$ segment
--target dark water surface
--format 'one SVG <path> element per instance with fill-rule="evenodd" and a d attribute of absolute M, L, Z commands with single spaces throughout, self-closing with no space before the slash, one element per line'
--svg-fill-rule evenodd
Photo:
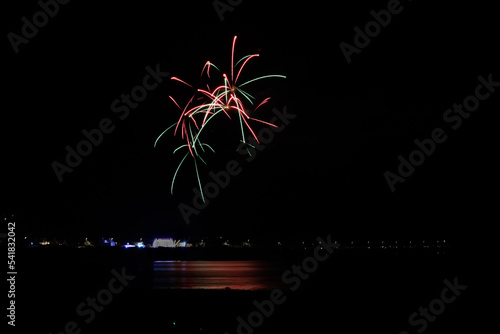
<path fill-rule="evenodd" d="M 281 305 L 274 305 L 272 312 L 253 333 L 323 332 L 334 333 L 398 333 L 405 331 L 417 333 L 408 320 L 411 315 L 441 296 L 445 278 L 451 281 L 455 278 L 468 288 L 433 321 L 428 323 L 425 333 L 455 333 L 467 327 L 481 333 L 485 326 L 484 318 L 494 316 L 493 309 L 485 306 L 483 302 L 490 295 L 493 264 L 466 248 L 461 251 L 448 251 L 444 254 L 435 252 L 393 253 L 352 252 L 340 250 L 323 263 L 294 289 L 280 280 L 284 272 L 311 254 L 307 252 L 290 259 L 256 260 L 171 261 L 162 256 L 151 256 L 143 252 L 113 252 L 78 250 L 54 251 L 34 250 L 20 255 L 16 297 L 19 332 L 64 334 L 67 323 L 74 321 L 82 331 L 78 334 L 115 332 L 124 333 L 151 332 L 174 333 L 238 333 L 239 318 L 247 320 L 257 309 L 256 304 L 269 300 L 272 289 L 279 288 L 286 300 Z M 82 316 L 76 311 L 79 305 L 97 297 L 113 278 L 113 269 L 134 277 L 122 291 L 113 295 L 111 300 L 89 321 L 89 315 Z"/>
<path fill-rule="evenodd" d="M 280 273 L 279 267 L 275 262 L 269 261 L 245 261 L 154 261 L 153 270 L 153 289 L 220 289 L 247 290 L 272 289 L 281 286 Z"/>

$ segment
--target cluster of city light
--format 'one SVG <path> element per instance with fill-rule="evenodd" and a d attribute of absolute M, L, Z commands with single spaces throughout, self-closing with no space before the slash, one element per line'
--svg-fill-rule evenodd
<path fill-rule="evenodd" d="M 138 242 L 134 244 L 131 244 L 127 242 L 128 243 L 122 246 L 123 247 L 127 249 L 128 248 L 144 248 L 146 247 L 143 242 Z"/>
<path fill-rule="evenodd" d="M 155 238 L 151 247 L 154 248 L 159 248 L 161 247 L 166 248 L 191 247 L 192 245 L 187 243 L 186 241 L 175 240 L 171 238 Z"/>
<path fill-rule="evenodd" d="M 185 241 L 175 240 L 171 238 L 155 238 L 152 245 L 147 245 L 143 242 L 141 237 L 141 241 L 136 242 L 132 243 L 128 242 L 120 246 L 126 249 L 133 248 L 139 248 L 139 249 L 148 247 L 155 248 L 159 248 L 161 247 L 168 248 L 187 247 L 192 245 Z M 119 245 L 111 238 L 102 240 L 102 245 L 114 247 Z M 84 244 L 87 246 L 91 246 L 91 244 Z"/>
<path fill-rule="evenodd" d="M 141 238 L 135 242 L 119 242 L 114 240 L 114 238 L 103 238 L 92 241 L 86 238 L 74 247 L 85 248 L 97 246 L 129 249 L 130 248 L 182 248 L 219 246 L 223 246 L 231 248 L 236 248 L 257 247 L 253 240 L 230 240 L 226 237 L 218 236 L 207 240 L 205 238 L 188 242 L 188 241 L 180 239 L 168 238 L 156 238 L 147 242 Z M 445 239 L 424 240 L 420 239 L 418 240 L 339 240 L 342 249 L 360 249 L 373 250 L 380 249 L 384 250 L 423 249 L 434 249 L 438 250 L 448 248 L 449 245 Z M 276 240 L 270 243 L 264 241 L 260 247 L 296 248 L 308 249 L 316 245 L 311 240 L 305 241 L 294 242 L 283 240 Z M 29 247 L 46 246 L 71 246 L 65 242 L 61 243 L 54 239 L 49 241 L 47 238 L 32 238 L 24 237 L 24 244 Z"/>

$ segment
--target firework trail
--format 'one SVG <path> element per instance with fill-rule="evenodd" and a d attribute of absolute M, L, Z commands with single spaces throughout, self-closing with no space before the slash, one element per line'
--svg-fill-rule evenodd
<path fill-rule="evenodd" d="M 211 90 L 209 83 L 206 88 L 198 88 L 188 101 L 183 108 L 172 96 L 168 96 L 181 112 L 178 121 L 167 128 L 155 139 L 154 148 L 162 136 L 172 128 L 175 136 L 180 136 L 185 143 L 179 146 L 174 150 L 174 154 L 183 148 L 187 150 L 176 169 L 171 184 L 171 192 L 172 194 L 176 177 L 185 160 L 190 156 L 194 162 L 196 176 L 203 202 L 205 202 L 198 167 L 199 163 L 206 164 L 201 155 L 208 150 L 215 153 L 214 149 L 207 143 L 202 142 L 201 135 L 211 121 L 219 115 L 224 115 L 230 119 L 232 114 L 237 116 L 239 123 L 242 143 L 250 154 L 247 146 L 253 146 L 245 141 L 245 129 L 249 131 L 258 144 L 259 140 L 248 121 L 259 122 L 274 127 L 278 126 L 255 118 L 250 117 L 245 110 L 244 100 L 254 107 L 256 98 L 241 88 L 247 85 L 268 78 L 287 78 L 283 75 L 274 74 L 257 77 L 239 84 L 240 74 L 250 60 L 259 56 L 259 54 L 246 55 L 234 63 L 235 47 L 237 36 L 234 36 L 232 43 L 230 77 L 221 72 L 219 68 L 209 61 L 204 64 L 200 76 L 206 74 L 207 78 L 212 80 L 209 69 L 214 68 L 222 77 L 222 83 Z M 252 109 L 255 111 L 269 101 L 270 97 L 266 97 Z M 170 77 L 175 81 L 194 89 L 192 85 L 176 77 Z"/>

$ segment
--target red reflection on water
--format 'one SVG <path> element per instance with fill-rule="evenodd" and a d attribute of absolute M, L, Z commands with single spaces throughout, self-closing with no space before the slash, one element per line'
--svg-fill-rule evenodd
<path fill-rule="evenodd" d="M 273 289 L 281 286 L 280 273 L 275 264 L 268 261 L 154 261 L 154 289 L 224 289 L 228 288 L 236 290 L 248 290 Z"/>

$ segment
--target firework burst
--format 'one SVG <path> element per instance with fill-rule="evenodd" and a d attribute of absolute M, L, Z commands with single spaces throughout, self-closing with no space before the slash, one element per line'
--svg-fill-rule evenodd
<path fill-rule="evenodd" d="M 245 131 L 249 132 L 258 144 L 260 142 L 251 126 L 251 122 L 259 122 L 274 127 L 278 126 L 249 116 L 244 105 L 248 102 L 251 106 L 251 110 L 255 111 L 267 103 L 271 99 L 268 97 L 256 104 L 256 98 L 241 88 L 262 79 L 273 78 L 287 78 L 283 75 L 274 74 L 257 77 L 242 83 L 238 81 L 243 70 L 250 60 L 259 56 L 259 54 L 252 54 L 244 56 L 235 63 L 234 59 L 235 47 L 237 36 L 234 36 L 232 44 L 230 73 L 229 77 L 210 61 L 205 62 L 201 72 L 200 77 L 206 76 L 210 81 L 215 79 L 209 75 L 212 68 L 221 76 L 219 84 L 211 88 L 208 82 L 204 88 L 198 88 L 188 101 L 182 108 L 172 96 L 168 96 L 180 111 L 180 115 L 178 121 L 167 128 L 156 139 L 154 144 L 155 148 L 158 142 L 169 130 L 173 129 L 173 135 L 182 139 L 183 143 L 174 150 L 174 154 L 184 148 L 186 152 L 178 165 L 173 177 L 171 185 L 172 194 L 176 177 L 185 160 L 189 157 L 193 160 L 197 181 L 203 201 L 205 201 L 201 184 L 198 166 L 201 163 L 206 164 L 201 155 L 208 150 L 215 153 L 214 149 L 208 144 L 203 142 L 201 135 L 212 121 L 221 115 L 232 119 L 231 115 L 236 116 L 239 124 L 241 136 L 240 142 L 246 147 L 249 154 L 248 146 L 253 146 L 245 140 Z M 192 85 L 176 77 L 170 79 L 194 89 Z"/>

